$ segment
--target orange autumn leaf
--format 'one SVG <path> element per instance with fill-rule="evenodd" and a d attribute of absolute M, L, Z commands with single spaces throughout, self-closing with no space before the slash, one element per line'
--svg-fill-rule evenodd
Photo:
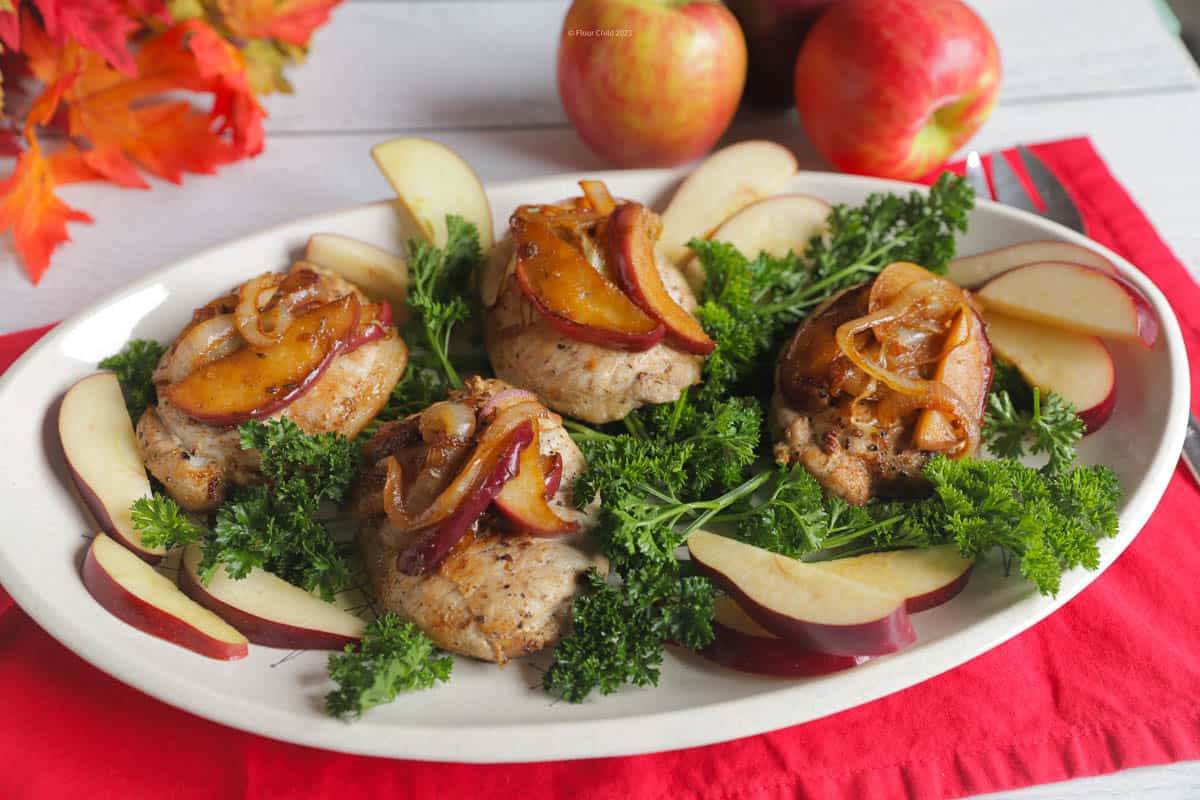
<path fill-rule="evenodd" d="M 19 157 L 13 174 L 0 184 L 0 232 L 11 231 L 16 249 L 27 273 L 34 284 L 39 282 L 49 262 L 50 255 L 57 246 L 70 238 L 65 227 L 69 221 L 92 222 L 91 216 L 64 204 L 54 193 L 55 185 L 78 176 L 65 160 L 56 166 L 52 158 L 44 157 L 34 131 L 35 125 L 44 124 L 54 113 L 64 92 L 76 78 L 76 74 L 68 73 L 47 88 L 35 102 L 28 115 L 25 133 L 30 148 Z"/>
<path fill-rule="evenodd" d="M 127 40 L 140 26 L 116 0 L 32 0 L 40 13 L 46 35 L 56 46 L 63 47 L 72 42 L 98 54 L 121 72 L 131 76 L 135 70 L 134 58 L 127 47 Z"/>
<path fill-rule="evenodd" d="M 276 39 L 295 45 L 306 46 L 314 30 L 327 22 L 330 14 L 342 0 L 216 0 L 225 23 L 236 36 L 247 39 Z"/>

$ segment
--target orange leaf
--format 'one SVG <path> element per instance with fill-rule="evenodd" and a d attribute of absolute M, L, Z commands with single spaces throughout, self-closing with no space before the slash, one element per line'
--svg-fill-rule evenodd
<path fill-rule="evenodd" d="M 90 215 L 65 205 L 53 192 L 56 182 L 52 162 L 43 156 L 33 128 L 49 119 L 53 114 L 63 93 L 77 77 L 73 74 L 68 74 L 45 90 L 35 102 L 28 115 L 25 133 L 31 147 L 18 158 L 14 173 L 0 184 L 0 231 L 11 231 L 25 270 L 34 284 L 39 282 L 48 264 L 50 255 L 57 246 L 70 238 L 66 229 L 67 221 L 92 222 Z"/>
<path fill-rule="evenodd" d="M 128 37 L 141 26 L 114 0 L 32 0 L 40 12 L 47 37 L 61 47 L 73 40 L 86 49 L 96 52 L 124 74 L 133 75 L 135 71 L 134 59 L 127 46 Z"/>
<path fill-rule="evenodd" d="M 226 24 L 233 33 L 242 38 L 278 39 L 299 46 L 306 46 L 314 30 L 326 23 L 332 11 L 342 0 L 218 0 L 217 5 Z"/>

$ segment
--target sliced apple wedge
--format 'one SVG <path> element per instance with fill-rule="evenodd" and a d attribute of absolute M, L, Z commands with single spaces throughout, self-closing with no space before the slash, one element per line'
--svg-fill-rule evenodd
<path fill-rule="evenodd" d="M 1089 433 L 1099 430 L 1109 419 L 1115 407 L 1117 392 L 1116 373 L 1111 355 L 1102 341 L 1096 337 L 1072 332 L 1014 318 L 995 312 L 987 312 L 988 335 L 997 354 L 1014 365 L 1029 384 L 1045 391 L 1053 391 L 1075 406 Z"/>
<path fill-rule="evenodd" d="M 178 383 L 165 387 L 161 392 L 179 409 L 193 418 L 212 425 L 235 425 L 250 419 L 260 419 L 276 412 L 304 394 L 317 380 L 354 333 L 362 311 L 356 296 L 351 294 L 299 317 L 285 330 L 279 343 L 265 348 L 243 347 L 230 355 L 203 366 Z"/>
<path fill-rule="evenodd" d="M 952 260 L 948 266 L 946 277 L 964 288 L 977 288 L 989 280 L 1014 268 L 1030 264 L 1049 261 L 1074 263 L 1098 269 L 1113 275 L 1119 274 L 1115 266 L 1106 258 L 1087 248 L 1066 242 L 1046 240 L 1022 243 Z"/>
<path fill-rule="evenodd" d="M 58 430 L 66 461 L 81 498 L 103 531 L 146 561 L 156 563 L 165 552 L 164 548 L 149 548 L 142 545 L 140 536 L 133 526 L 130 511 L 133 501 L 152 494 L 136 437 L 116 375 L 111 372 L 99 372 L 81 379 L 66 392 L 61 404 L 58 417 Z"/>
<path fill-rule="evenodd" d="M 663 229 L 659 244 L 662 254 L 675 265 L 682 265 L 691 254 L 686 245 L 691 238 L 706 238 L 730 216 L 754 202 L 782 190 L 797 171 L 797 162 L 790 150 L 776 143 L 764 141 L 750 141 L 729 146 L 714 153 L 701 163 L 679 186 L 663 214 Z"/>
<path fill-rule="evenodd" d="M 897 651 L 913 643 L 916 639 L 906 608 L 906 598 L 899 593 L 866 585 L 840 576 L 825 569 L 704 531 L 696 531 L 688 540 L 688 550 L 700 569 L 729 591 L 754 620 L 778 636 L 820 652 L 835 655 L 879 655 Z"/>
<path fill-rule="evenodd" d="M 714 641 L 699 652 L 701 656 L 723 666 L 749 673 L 782 677 L 806 677 L 827 674 L 855 666 L 868 660 L 867 656 L 839 656 L 814 651 L 803 646 L 777 637 L 752 620 L 731 597 L 719 597 L 714 604 Z"/>
<path fill-rule="evenodd" d="M 671 297 L 663 283 L 656 262 L 650 230 L 650 212 L 639 203 L 627 203 L 618 208 L 607 222 L 607 249 L 610 263 L 627 294 L 647 314 L 663 324 L 668 344 L 686 352 L 702 355 L 712 352 L 716 344 L 706 333 L 700 323 Z"/>
<path fill-rule="evenodd" d="M 974 562 L 961 556 L 954 544 L 948 544 L 927 548 L 870 553 L 854 557 L 811 563 L 810 565 L 841 577 L 879 589 L 896 593 L 906 598 L 906 609 L 910 614 L 930 609 L 946 602 L 961 592 L 968 582 Z"/>
<path fill-rule="evenodd" d="M 243 579 L 231 579 L 224 569 L 218 569 L 206 586 L 198 572 L 202 554 L 199 546 L 193 544 L 186 547 L 182 555 L 178 578 L 179 587 L 185 595 L 216 614 L 243 634 L 250 642 L 277 648 L 341 650 L 345 645 L 359 641 L 365 628 L 363 620 L 268 572 L 255 568 Z"/>
<path fill-rule="evenodd" d="M 523 292 L 537 311 L 554 327 L 567 337 L 613 348 L 634 351 L 644 351 L 661 342 L 665 332 L 664 326 L 637 306 L 615 285 L 593 268 L 579 251 L 558 237 L 545 222 L 518 214 L 513 216 L 512 227 L 516 252 L 516 277 Z"/>
<path fill-rule="evenodd" d="M 961 398 L 978 420 L 982 420 L 986 399 L 992 380 L 992 348 L 981 320 L 976 312 L 968 308 L 959 312 L 951 326 L 942 356 L 936 368 L 934 377 Z M 935 409 L 928 409 L 921 412 L 914 430 L 914 441 L 921 449 L 938 452 L 956 448 L 961 440 L 948 415 Z M 964 453 L 971 457 L 975 453 Z"/>
<path fill-rule="evenodd" d="M 393 311 L 397 324 L 403 324 L 407 317 L 408 268 L 404 259 L 387 251 L 357 239 L 337 234 L 320 233 L 310 236 L 304 251 L 304 260 L 317 266 L 336 272 L 358 287 L 371 299 L 387 302 Z"/>
<path fill-rule="evenodd" d="M 532 441 L 520 453 L 517 474 L 503 484 L 494 501 L 495 507 L 520 530 L 533 536 L 552 537 L 573 533 L 579 528 L 576 522 L 562 519 L 547 501 L 555 493 L 549 490 L 552 478 L 545 472 L 544 465 L 545 458 L 540 450 L 540 437 L 538 425 L 533 425 L 532 430 Z M 558 464 L 558 475 L 554 479 L 554 491 L 561 480 L 562 462 L 560 455 L 556 460 L 551 460 L 551 469 Z"/>
<path fill-rule="evenodd" d="M 752 203 L 725 220 L 711 235 L 711 239 L 732 244 L 750 259 L 763 252 L 775 257 L 784 257 L 789 251 L 802 256 L 813 237 L 824 234 L 831 207 L 828 203 L 810 195 L 798 194 L 787 194 L 766 198 Z"/>
<path fill-rule="evenodd" d="M 169 579 L 105 534 L 99 533 L 93 540 L 86 554 L 82 569 L 83 584 L 99 604 L 125 622 L 147 633 L 211 658 L 229 660 L 242 658 L 248 654 L 248 639 L 211 611 L 190 599 Z"/>
<path fill-rule="evenodd" d="M 980 289 L 977 296 L 987 309 L 1079 333 L 1141 341 L 1151 348 L 1157 339 L 1158 323 L 1149 303 L 1136 288 L 1122 278 L 1093 268 L 1067 262 L 1040 262 L 1011 270 L 991 280 Z"/>
<path fill-rule="evenodd" d="M 400 203 L 411 216 L 429 242 L 437 247 L 445 246 L 447 239 L 446 216 L 450 214 L 461 216 L 477 228 L 482 249 L 487 253 L 494 241 L 491 208 L 485 191 L 474 170 L 464 159 L 451 149 L 433 140 L 416 137 L 392 139 L 371 149 L 371 156 L 396 193 Z"/>

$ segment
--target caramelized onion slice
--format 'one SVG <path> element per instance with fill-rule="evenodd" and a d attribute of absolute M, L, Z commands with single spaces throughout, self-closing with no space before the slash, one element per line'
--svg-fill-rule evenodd
<path fill-rule="evenodd" d="M 476 428 L 476 415 L 473 409 L 462 403 L 451 401 L 444 401 L 429 407 L 419 416 L 419 428 L 423 441 L 432 445 L 447 440 L 467 441 L 474 435 Z"/>
<path fill-rule="evenodd" d="M 604 182 L 597 180 L 580 180 L 579 184 L 591 208 L 600 214 L 608 216 L 616 209 L 616 203 Z"/>
<path fill-rule="evenodd" d="M 155 383 L 175 384 L 181 381 L 198 369 L 233 353 L 244 344 L 232 314 L 218 314 L 195 324 L 181 336 L 160 368 L 155 371 L 153 378 Z"/>
<path fill-rule="evenodd" d="M 257 347 L 268 347 L 281 341 L 284 334 L 295 318 L 297 310 L 319 299 L 320 277 L 310 269 L 293 270 L 285 276 L 275 273 L 267 273 L 244 283 L 238 293 L 238 304 L 234 313 L 239 333 L 250 344 Z"/>

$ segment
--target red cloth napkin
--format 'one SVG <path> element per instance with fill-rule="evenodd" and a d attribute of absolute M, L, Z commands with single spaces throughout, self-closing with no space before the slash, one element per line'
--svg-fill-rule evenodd
<path fill-rule="evenodd" d="M 299 747 L 224 728 L 158 702 L 104 675 L 60 646 L 15 607 L 0 615 L 0 684 L 4 696 L 0 738 L 0 797 L 181 798 L 473 798 L 521 796 L 525 798 L 709 798 L 716 800 L 787 798 L 953 797 L 1090 775 L 1136 766 L 1200 758 L 1200 597 L 1194 587 L 1200 568 L 1200 493 L 1180 467 L 1161 505 L 1136 541 L 1107 573 L 1055 615 L 1011 641 L 944 675 L 884 699 L 815 722 L 729 743 L 657 755 L 521 765 L 459 765 L 356 757 Z M 1140 265 L 1180 310 L 1200 308 L 1200 292 L 1086 140 L 1073 139 L 1034 148 L 1075 194 L 1093 237 Z M 1192 383 L 1200 383 L 1200 330 L 1195 319 L 1181 318 L 1192 364 Z M 40 333 L 0 338 L 0 370 Z"/>

